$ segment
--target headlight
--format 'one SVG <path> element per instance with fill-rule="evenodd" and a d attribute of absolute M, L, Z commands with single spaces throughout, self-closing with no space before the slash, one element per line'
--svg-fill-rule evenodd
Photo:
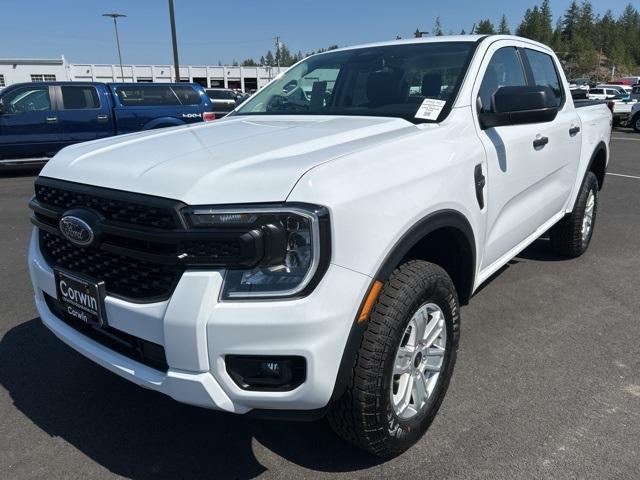
<path fill-rule="evenodd" d="M 317 282 L 328 265 L 330 250 L 329 225 L 328 212 L 325 208 L 306 204 L 285 205 L 275 206 L 225 208 L 221 207 L 192 207 L 186 213 L 191 228 L 226 229 L 243 230 L 259 232 L 263 241 L 263 255 L 258 264 L 251 268 L 229 268 L 225 276 L 222 295 L 224 299 L 269 298 L 297 296 Z"/>

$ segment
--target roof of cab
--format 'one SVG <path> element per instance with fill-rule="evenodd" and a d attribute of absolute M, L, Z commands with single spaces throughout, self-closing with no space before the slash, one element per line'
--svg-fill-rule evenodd
<path fill-rule="evenodd" d="M 489 38 L 493 41 L 502 40 L 515 40 L 525 42 L 551 50 L 548 46 L 536 41 L 523 37 L 512 35 L 477 35 L 451 35 L 435 36 L 415 38 L 402 39 L 349 46 L 323 52 L 317 55 L 320 55 L 338 51 L 343 51 L 362 48 L 367 48 L 389 46 L 401 44 L 436 43 L 453 42 L 479 42 Z"/>

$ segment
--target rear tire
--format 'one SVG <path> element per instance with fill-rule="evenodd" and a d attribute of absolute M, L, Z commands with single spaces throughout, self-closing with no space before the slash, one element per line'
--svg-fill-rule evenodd
<path fill-rule="evenodd" d="M 631 121 L 631 126 L 634 130 L 636 132 L 640 133 L 640 113 L 638 114 L 636 114 Z"/>
<path fill-rule="evenodd" d="M 587 249 L 590 243 L 595 225 L 598 203 L 598 196 L 599 188 L 597 178 L 593 172 L 589 171 L 586 176 L 577 199 L 572 213 L 564 218 L 550 229 L 550 238 L 551 248 L 558 254 L 575 258 L 583 254 Z"/>
<path fill-rule="evenodd" d="M 327 417 L 335 432 L 349 442 L 382 458 L 391 458 L 405 451 L 420 439 L 429 427 L 443 400 L 454 368 L 459 335 L 459 307 L 456 291 L 448 274 L 439 266 L 422 261 L 412 260 L 398 266 L 384 286 L 367 323 L 348 386 L 342 397 L 331 406 Z"/>

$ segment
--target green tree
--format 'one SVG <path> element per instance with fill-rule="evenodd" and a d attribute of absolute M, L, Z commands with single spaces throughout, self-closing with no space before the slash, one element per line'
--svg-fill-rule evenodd
<path fill-rule="evenodd" d="M 259 65 L 253 60 L 254 59 L 249 58 L 247 59 L 246 59 L 241 62 L 241 66 L 251 66 L 251 67 Z"/>
<path fill-rule="evenodd" d="M 275 66 L 276 64 L 275 59 L 271 51 L 272 50 L 270 50 L 266 53 L 264 65 L 269 66 Z"/>
<path fill-rule="evenodd" d="M 498 29 L 498 33 L 501 34 L 507 34 L 505 35 L 511 34 L 507 21 L 506 16 L 503 14 L 500 21 Z"/>
<path fill-rule="evenodd" d="M 562 22 L 562 34 L 563 40 L 567 41 L 571 41 L 577 33 L 580 14 L 580 9 L 576 1 L 573 0 L 569 7 L 565 13 Z"/>
<path fill-rule="evenodd" d="M 543 0 L 539 10 L 539 17 L 537 23 L 538 33 L 537 31 L 538 40 L 548 45 L 551 41 L 553 36 L 553 18 L 551 10 L 549 4 L 549 0 Z"/>
<path fill-rule="evenodd" d="M 496 34 L 495 29 L 490 19 L 484 19 L 479 21 L 476 27 L 475 32 L 477 34 Z"/>
<path fill-rule="evenodd" d="M 433 32 L 435 36 L 443 36 L 444 34 L 441 24 L 440 18 L 438 15 L 435 20 L 435 22 Z"/>

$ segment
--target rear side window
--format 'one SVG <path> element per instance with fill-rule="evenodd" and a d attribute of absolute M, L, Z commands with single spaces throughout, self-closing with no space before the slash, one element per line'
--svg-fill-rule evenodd
<path fill-rule="evenodd" d="M 533 79 L 536 86 L 540 86 L 549 87 L 554 93 L 556 100 L 556 106 L 561 106 L 564 96 L 559 77 L 552 58 L 550 55 L 537 51 L 529 49 L 524 49 L 533 74 Z"/>
<path fill-rule="evenodd" d="M 208 89 L 207 94 L 211 99 L 216 99 L 235 100 L 236 94 L 233 92 L 229 90 L 209 90 Z"/>
<path fill-rule="evenodd" d="M 180 101 L 170 86 L 151 86 L 135 85 L 133 86 L 120 86 L 116 87 L 116 93 L 120 101 L 123 106 L 169 106 L 180 105 Z"/>
<path fill-rule="evenodd" d="M 93 109 L 100 108 L 100 101 L 96 88 L 91 86 L 61 86 L 63 105 L 64 110 Z"/>
<path fill-rule="evenodd" d="M 489 113 L 493 112 L 493 106 L 492 101 L 493 95 L 500 87 L 507 86 L 526 86 L 526 79 L 521 61 L 514 47 L 504 47 L 497 50 L 493 55 L 488 65 L 482 81 L 478 96 L 479 100 L 479 108 L 481 112 Z"/>
<path fill-rule="evenodd" d="M 589 92 L 593 94 L 602 94 L 603 92 L 603 90 L 601 89 L 590 89 Z"/>
<path fill-rule="evenodd" d="M 200 105 L 201 99 L 199 94 L 193 87 L 189 86 L 174 86 L 172 88 L 182 105 Z"/>

